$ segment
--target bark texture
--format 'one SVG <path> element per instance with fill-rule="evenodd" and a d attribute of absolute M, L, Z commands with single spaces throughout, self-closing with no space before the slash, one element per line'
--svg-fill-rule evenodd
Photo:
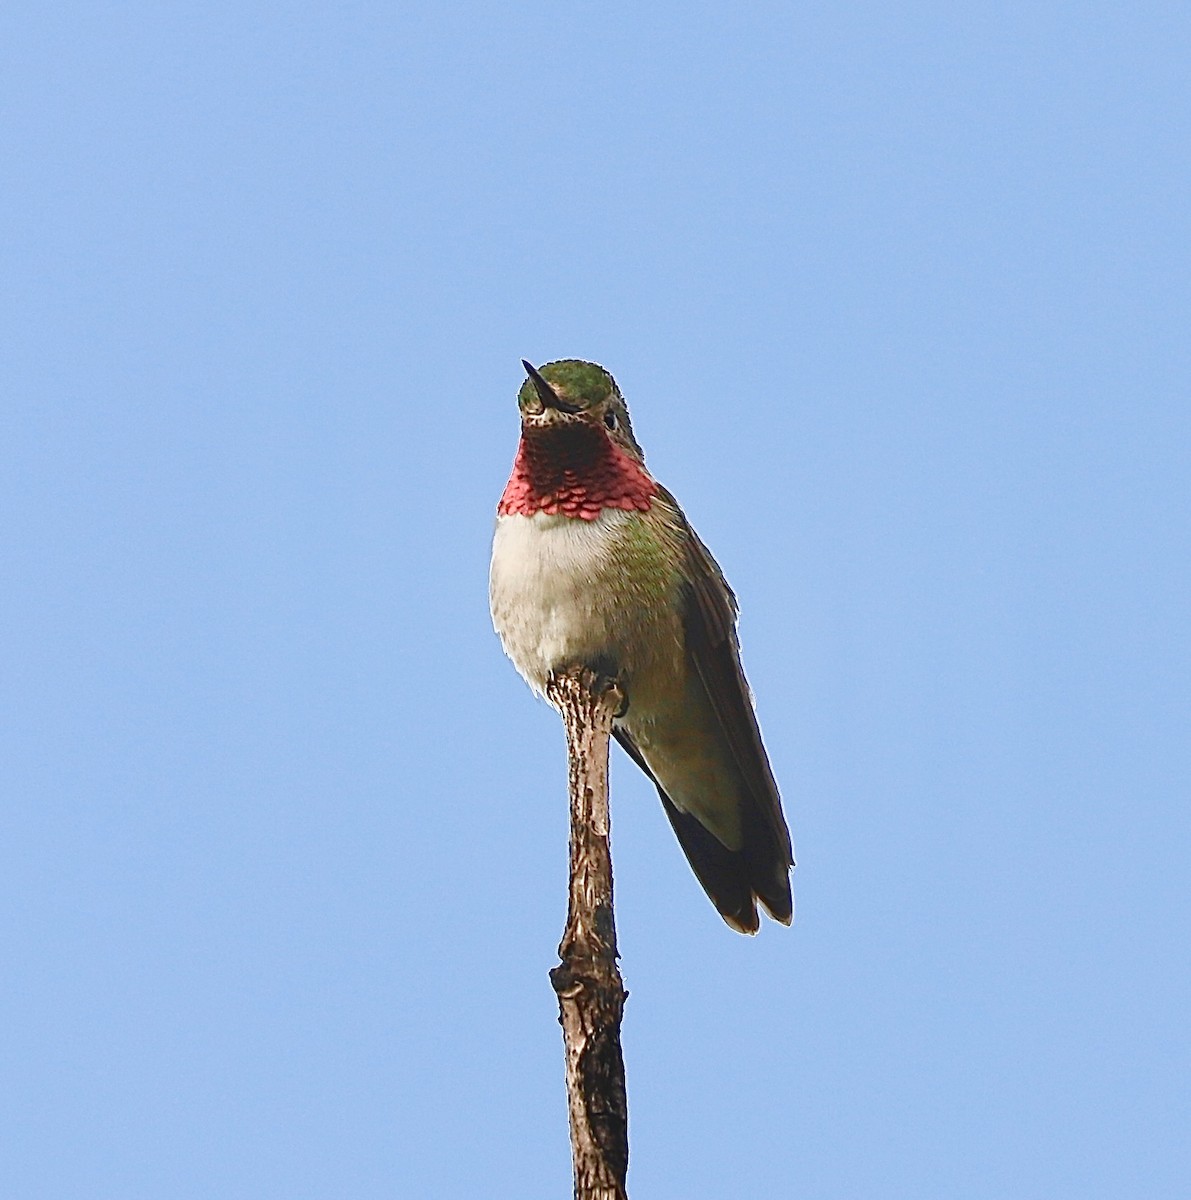
<path fill-rule="evenodd" d="M 568 742 L 570 815 L 569 894 L 567 922 L 559 949 L 561 964 L 549 974 L 558 997 L 564 1041 L 575 1200 L 624 1200 L 628 1159 L 627 1102 L 620 1031 L 626 994 L 617 964 L 608 809 L 608 750 L 613 718 L 623 698 L 614 684 L 584 668 L 556 675 L 547 687 L 548 697 L 562 715 Z"/>

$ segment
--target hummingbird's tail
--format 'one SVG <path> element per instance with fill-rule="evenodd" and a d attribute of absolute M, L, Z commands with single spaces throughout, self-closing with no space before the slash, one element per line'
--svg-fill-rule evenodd
<path fill-rule="evenodd" d="M 743 848 L 734 851 L 726 847 L 692 815 L 679 811 L 659 787 L 663 806 L 694 873 L 724 920 L 740 933 L 755 934 L 759 927 L 757 900 L 775 920 L 787 925 L 793 921 L 793 906 L 788 857 L 784 847 L 778 845 L 766 823 L 744 819 Z"/>
<path fill-rule="evenodd" d="M 741 847 L 734 850 L 724 845 L 698 818 L 677 808 L 646 761 L 627 728 L 615 726 L 612 735 L 655 784 L 669 820 L 696 877 L 725 921 L 740 933 L 755 934 L 759 929 L 758 900 L 774 919 L 789 926 L 793 917 L 793 902 L 789 876 L 791 857 L 788 840 L 778 835 L 772 823 L 754 801 L 741 804 Z"/>

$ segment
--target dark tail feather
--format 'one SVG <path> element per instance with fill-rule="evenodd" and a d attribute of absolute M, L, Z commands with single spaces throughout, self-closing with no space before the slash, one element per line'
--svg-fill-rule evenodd
<path fill-rule="evenodd" d="M 775 920 L 788 925 L 792 922 L 793 906 L 789 875 L 791 860 L 788 844 L 777 837 L 772 826 L 755 803 L 746 805 L 743 813 L 742 846 L 740 850 L 730 850 L 694 817 L 677 809 L 652 773 L 632 738 L 623 727 L 614 727 L 613 735 L 629 755 L 654 782 L 669 821 L 698 880 L 725 921 L 741 933 L 755 934 L 759 927 L 757 899 Z"/>
<path fill-rule="evenodd" d="M 756 903 L 758 899 L 773 918 L 789 925 L 793 917 L 792 896 L 784 852 L 773 844 L 773 836 L 762 821 L 746 821 L 743 849 L 736 851 L 727 848 L 694 817 L 679 811 L 660 787 L 658 791 L 668 818 L 697 878 L 726 922 L 741 933 L 755 934 L 759 926 Z"/>
<path fill-rule="evenodd" d="M 742 854 L 745 860 L 751 888 L 771 917 L 783 924 L 790 925 L 793 919 L 793 900 L 790 878 L 790 869 L 793 864 L 787 835 L 780 837 L 755 802 L 746 805 L 743 815 L 743 843 Z"/>
<path fill-rule="evenodd" d="M 698 880 L 726 922 L 741 933 L 756 934 L 759 922 L 753 890 L 749 883 L 744 853 L 728 849 L 695 818 L 678 810 L 659 787 L 662 804 L 685 854 Z"/>

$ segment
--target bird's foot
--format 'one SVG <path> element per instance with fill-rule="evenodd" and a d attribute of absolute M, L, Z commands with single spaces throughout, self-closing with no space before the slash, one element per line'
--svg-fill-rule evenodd
<path fill-rule="evenodd" d="M 577 664 L 571 667 L 552 670 L 548 676 L 545 691 L 547 698 L 557 694 L 563 680 L 579 680 L 584 688 L 594 695 L 612 698 L 616 705 L 613 714 L 614 719 L 620 719 L 627 713 L 629 706 L 628 693 L 623 679 L 610 662 L 602 660 L 588 664 Z"/>

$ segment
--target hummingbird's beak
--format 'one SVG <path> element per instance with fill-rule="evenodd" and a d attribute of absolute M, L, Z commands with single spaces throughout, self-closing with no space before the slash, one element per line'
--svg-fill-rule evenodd
<path fill-rule="evenodd" d="M 523 358 L 522 363 L 529 377 L 533 383 L 538 396 L 546 408 L 553 408 L 565 413 L 574 414 L 580 411 L 580 407 L 562 399 L 534 366 Z"/>

